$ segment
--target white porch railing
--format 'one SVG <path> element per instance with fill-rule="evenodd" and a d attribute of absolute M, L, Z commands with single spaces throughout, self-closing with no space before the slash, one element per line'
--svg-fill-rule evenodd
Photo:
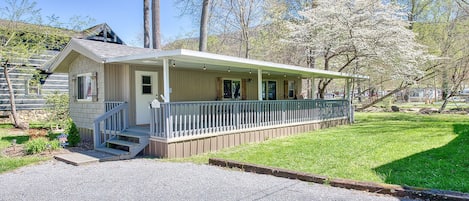
<path fill-rule="evenodd" d="M 108 139 L 115 137 L 117 133 L 122 131 L 128 127 L 128 122 L 129 122 L 128 118 L 129 114 L 128 109 L 128 102 L 105 101 L 105 113 L 94 120 L 94 146 L 95 148 L 103 146 Z"/>
<path fill-rule="evenodd" d="M 161 103 L 159 108 L 155 108 L 151 109 L 150 135 L 157 137 L 169 139 L 194 136 L 218 132 L 223 132 L 267 126 L 274 126 L 295 123 L 344 117 L 349 117 L 349 104 L 347 100 L 277 100 L 275 101 L 222 101 L 200 102 L 181 102 Z"/>

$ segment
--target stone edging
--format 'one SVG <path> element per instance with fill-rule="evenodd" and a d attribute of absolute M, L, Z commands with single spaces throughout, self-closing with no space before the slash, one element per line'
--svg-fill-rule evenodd
<path fill-rule="evenodd" d="M 284 178 L 295 179 L 308 182 L 312 182 L 322 184 L 327 184 L 331 186 L 336 187 L 365 191 L 374 193 L 385 194 L 400 197 L 407 197 L 415 199 L 434 200 L 463 201 L 469 200 L 469 194 L 452 191 L 445 191 L 439 190 L 404 186 L 380 183 L 355 181 L 354 180 L 330 178 L 325 176 L 299 172 L 295 171 L 277 168 L 263 166 L 241 162 L 214 158 L 209 158 L 209 164 L 211 165 L 223 167 L 240 169 L 246 172 L 251 172 L 261 174 L 266 174 Z"/>

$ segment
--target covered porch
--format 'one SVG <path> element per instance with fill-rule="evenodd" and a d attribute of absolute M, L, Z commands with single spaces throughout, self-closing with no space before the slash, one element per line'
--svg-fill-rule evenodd
<path fill-rule="evenodd" d="M 148 136 L 148 146 L 144 149 L 145 154 L 166 158 L 183 157 L 216 150 L 245 143 L 262 141 L 268 139 L 349 123 L 353 120 L 353 113 L 350 103 L 350 84 L 353 79 L 364 79 L 364 76 L 347 74 L 273 63 L 186 50 L 176 50 L 155 53 L 112 58 L 104 62 L 111 64 L 118 64 L 154 66 L 158 70 L 162 92 L 154 94 L 145 101 L 138 101 L 135 97 L 132 102 L 118 101 L 108 101 L 104 103 L 106 113 L 97 118 L 94 123 L 94 135 L 97 148 L 107 145 L 109 140 L 115 138 L 122 133 L 138 133 Z M 290 92 L 289 80 L 296 84 L 303 79 L 311 79 L 310 94 L 315 94 L 314 78 L 332 78 L 345 80 L 345 96 L 337 100 L 316 100 L 314 96 L 297 98 L 299 87 L 293 87 Z M 208 79 L 218 80 L 212 82 L 216 91 L 216 97 L 206 97 L 203 101 L 191 99 L 191 95 L 185 94 L 185 89 L 177 88 L 181 81 L 177 71 L 183 71 L 196 77 L 198 76 L 212 74 Z M 137 113 L 132 115 L 138 105 L 142 107 L 149 118 L 148 122 L 142 123 L 136 119 L 142 116 Z M 282 95 L 276 91 L 281 87 L 273 85 L 274 93 L 268 93 L 268 79 L 273 83 L 284 82 Z M 239 79 L 238 83 L 231 82 L 228 88 L 223 77 L 227 77 L 231 80 Z"/>
<path fill-rule="evenodd" d="M 160 107 L 147 110 L 151 115 L 151 122 L 147 125 L 128 126 L 128 102 L 105 102 L 107 112 L 95 120 L 94 132 L 96 149 L 123 155 L 139 153 L 131 153 L 133 147 L 142 147 L 134 150 L 144 150 L 144 154 L 164 158 L 174 158 L 185 157 L 218 150 L 247 143 L 261 142 L 266 140 L 350 123 L 350 105 L 348 100 L 289 100 L 255 101 L 209 101 L 160 103 Z M 125 150 L 129 153 L 109 149 L 109 145 L 114 143 L 118 146 L 128 146 Z M 123 138 L 131 141 L 114 140 Z M 140 144 L 145 141 L 145 148 Z"/>

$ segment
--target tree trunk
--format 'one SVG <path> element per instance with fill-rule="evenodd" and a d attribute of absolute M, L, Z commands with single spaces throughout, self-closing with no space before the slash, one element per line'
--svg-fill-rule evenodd
<path fill-rule="evenodd" d="M 143 10 L 144 14 L 143 17 L 144 15 L 144 48 L 150 48 L 150 19 L 149 15 L 150 9 L 149 0 L 144 0 L 144 6 Z"/>
<path fill-rule="evenodd" d="M 11 107 L 11 112 L 13 119 L 13 123 L 16 128 L 21 127 L 22 129 L 21 125 L 20 120 L 19 120 L 16 108 L 15 99 L 14 93 L 10 78 L 9 79 L 9 74 L 7 66 L 5 64 L 4 68 L 3 66 L 4 74 L 8 88 L 10 105 Z"/>
<path fill-rule="evenodd" d="M 199 43 L 199 51 L 205 52 L 207 51 L 208 33 L 208 24 L 209 12 L 209 8 L 210 0 L 203 0 L 203 4 L 201 18 L 200 30 Z"/>
<path fill-rule="evenodd" d="M 409 84 L 405 84 L 407 85 L 402 85 L 395 89 L 383 96 L 377 99 L 366 105 L 362 106 L 362 107 L 357 109 L 357 111 L 363 111 L 363 110 L 368 108 L 374 105 L 379 102 L 380 102 L 388 97 L 389 97 L 402 90 L 405 89 L 411 85 Z"/>
<path fill-rule="evenodd" d="M 448 102 L 448 98 L 445 98 L 442 105 L 441 106 L 438 112 L 441 113 L 445 110 L 446 107 Z"/>
<path fill-rule="evenodd" d="M 161 49 L 161 45 L 160 26 L 160 1 L 158 0 L 152 0 L 152 28 L 153 32 L 152 35 L 153 49 Z"/>

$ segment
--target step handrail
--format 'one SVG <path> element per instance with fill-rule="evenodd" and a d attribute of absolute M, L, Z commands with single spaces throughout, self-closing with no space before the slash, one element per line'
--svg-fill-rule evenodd
<path fill-rule="evenodd" d="M 93 132 L 94 138 L 94 148 L 102 147 L 108 139 L 114 137 L 118 133 L 128 128 L 128 124 L 129 120 L 128 117 L 129 111 L 128 113 L 129 108 L 127 102 L 123 102 L 110 110 L 99 116 L 94 120 L 94 128 Z"/>

